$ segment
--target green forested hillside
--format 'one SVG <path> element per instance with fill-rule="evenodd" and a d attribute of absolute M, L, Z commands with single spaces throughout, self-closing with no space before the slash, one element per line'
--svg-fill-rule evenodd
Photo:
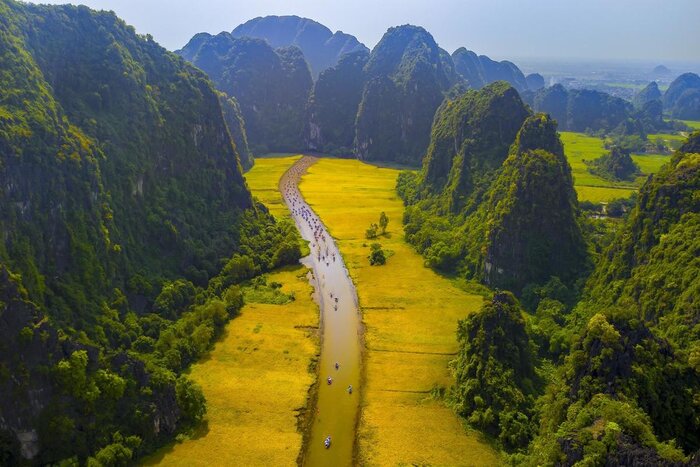
<path fill-rule="evenodd" d="M 679 460 L 700 448 L 700 404 L 700 375 L 697 364 L 700 277 L 698 273 L 698 191 L 700 187 L 700 165 L 696 147 L 700 134 L 696 133 L 667 166 L 642 187 L 637 204 L 589 279 L 582 301 L 576 307 L 568 328 L 573 340 L 571 350 L 556 373 L 543 399 L 542 423 L 531 452 L 533 462 L 547 462 L 556 459 L 574 460 L 581 458 L 597 462 L 610 459 L 629 464 L 644 461 L 658 464 L 665 460 Z"/>
<path fill-rule="evenodd" d="M 181 373 L 193 360 L 202 355 L 243 302 L 236 283 L 272 266 L 299 258 L 299 250 L 291 226 L 280 226 L 253 201 L 241 174 L 241 166 L 216 93 L 206 76 L 107 12 L 98 13 L 83 7 L 34 6 L 4 0 L 0 1 L 0 276 L 0 458 L 3 464 L 19 462 L 20 456 L 44 464 L 72 457 L 83 463 L 90 455 L 106 466 L 121 463 L 151 449 L 201 417 L 205 409 L 200 391 Z"/>
<path fill-rule="evenodd" d="M 694 73 L 684 73 L 675 79 L 671 84 L 663 96 L 663 103 L 666 110 L 670 113 L 673 118 L 688 120 L 693 120 L 700 119 L 700 76 Z"/>
<path fill-rule="evenodd" d="M 364 72 L 364 68 L 369 58 L 369 53 L 361 51 L 344 55 L 334 67 L 329 68 L 322 72 L 314 86 L 309 105 L 309 115 L 308 144 L 310 149 L 321 152 L 328 153 L 335 152 L 345 156 L 352 154 L 355 135 L 355 121 L 366 79 Z"/>
<path fill-rule="evenodd" d="M 377 46 L 373 49 L 365 69 L 367 81 L 357 116 L 355 149 L 358 158 L 369 160 L 387 160 L 418 165 L 429 143 L 430 129 L 435 111 L 443 100 L 446 92 L 459 80 L 452 67 L 445 67 L 444 57 L 431 35 L 421 27 L 406 25 L 389 29 Z"/>
<path fill-rule="evenodd" d="M 553 279 L 543 286 L 525 289 L 521 298 L 529 311 L 521 311 L 516 300 L 498 292 L 479 314 L 464 319 L 459 328 L 461 350 L 453 364 L 456 384 L 449 397 L 455 408 L 472 425 L 495 437 L 502 448 L 511 453 L 510 462 L 521 465 L 694 465 L 700 444 L 700 389 L 698 316 L 700 291 L 698 228 L 700 207 L 696 196 L 700 189 L 700 131 L 692 135 L 660 173 L 653 176 L 641 188 L 637 203 L 601 256 L 594 257 L 596 265 L 578 299 L 563 283 Z M 518 244 L 510 237 L 496 238 L 506 252 Z M 520 164 L 526 168 L 533 152 L 520 152 Z M 563 259 L 571 249 L 564 248 L 546 257 Z M 506 174 L 516 152 L 512 150 L 501 175 Z M 539 177 L 540 188 L 554 186 Z M 507 205 L 508 195 L 497 197 Z M 535 233 L 532 225 L 522 229 Z M 535 124 L 531 118 L 524 127 Z"/>
<path fill-rule="evenodd" d="M 219 99 L 225 120 L 240 159 L 242 168 L 246 170 L 250 169 L 254 163 L 253 155 L 249 147 L 244 119 L 239 105 L 235 98 L 228 96 L 224 93 L 219 92 Z"/>
<path fill-rule="evenodd" d="M 578 209 L 570 169 L 556 130 L 556 123 L 542 113 L 528 118 L 529 112 L 514 89 L 504 82 L 497 82 L 477 91 L 470 91 L 441 107 L 434 121 L 431 143 L 420 176 L 405 172 L 399 179 L 399 193 L 408 205 L 404 220 L 406 237 L 426 258 L 426 263 L 440 270 L 480 280 L 494 287 L 506 288 L 520 295 L 525 287 L 546 283 L 552 275 L 572 285 L 587 266 L 585 244 L 576 218 Z"/>
<path fill-rule="evenodd" d="M 206 72 L 219 89 L 238 101 L 246 127 L 247 139 L 253 153 L 261 154 L 271 151 L 297 151 L 304 147 L 304 130 L 306 123 L 306 107 L 312 86 L 312 80 L 308 65 L 300 50 L 295 47 L 274 50 L 268 43 L 261 39 L 245 38 L 235 38 L 226 32 L 213 36 L 203 33 L 197 35 L 178 53 L 199 68 Z"/>

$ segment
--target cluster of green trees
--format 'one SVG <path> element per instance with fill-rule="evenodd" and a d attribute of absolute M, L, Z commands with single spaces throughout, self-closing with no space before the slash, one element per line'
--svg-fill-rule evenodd
<path fill-rule="evenodd" d="M 629 151 L 617 146 L 613 146 L 609 152 L 591 161 L 584 161 L 588 167 L 589 172 L 602 178 L 614 181 L 632 180 L 642 172 L 638 166 L 632 159 Z"/>
<path fill-rule="evenodd" d="M 456 383 L 448 397 L 455 409 L 473 425 L 493 437 L 510 456 L 510 462 L 521 465 L 684 465 L 700 447 L 700 364 L 700 327 L 698 321 L 700 278 L 698 271 L 700 212 L 697 196 L 700 185 L 700 132 L 695 132 L 677 152 L 670 163 L 644 184 L 631 211 L 595 260 L 595 267 L 580 293 L 555 277 L 542 285 L 530 285 L 523 290 L 519 301 L 508 292 L 497 292 L 491 301 L 459 323 L 460 352 L 452 364 Z"/>
<path fill-rule="evenodd" d="M 389 219 L 385 212 L 381 212 L 380 214 L 378 223 L 371 223 L 369 228 L 366 230 L 365 237 L 368 239 L 374 239 L 381 235 L 385 235 L 388 225 Z"/>
<path fill-rule="evenodd" d="M 22 464 L 22 452 L 42 464 L 66 462 L 96 465 L 125 465 L 201 420 L 206 408 L 201 392 L 182 372 L 205 352 L 244 303 L 240 284 L 263 272 L 301 257 L 298 235 L 291 223 L 278 223 L 251 196 L 243 179 L 235 129 L 225 119 L 236 118 L 235 103 L 217 93 L 206 76 L 156 44 L 149 36 L 141 36 L 111 13 L 70 6 L 41 6 L 4 0 L 0 4 L 0 201 L 0 411 L 4 416 L 0 434 L 0 463 Z M 36 432 L 37 440 L 17 435 Z M 244 128 L 238 118 L 239 138 Z"/>

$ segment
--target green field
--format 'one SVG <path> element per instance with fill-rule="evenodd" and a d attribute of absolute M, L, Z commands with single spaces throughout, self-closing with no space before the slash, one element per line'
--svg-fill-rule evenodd
<path fill-rule="evenodd" d="M 403 239 L 402 219 L 404 208 L 394 189 L 398 170 L 373 166 L 354 160 L 320 159 L 302 179 L 301 190 L 305 198 L 321 218 L 337 242 L 357 289 L 365 330 L 366 345 L 362 411 L 358 435 L 360 462 L 364 465 L 494 465 L 500 462 L 498 454 L 478 433 L 465 429 L 460 419 L 440 401 L 430 398 L 432 388 L 449 386 L 452 382 L 447 366 L 457 351 L 456 321 L 479 309 L 483 297 L 464 292 L 453 282 L 424 267 L 423 260 Z M 363 235 L 369 224 L 376 221 L 383 210 L 390 219 L 387 235 L 378 240 L 391 254 L 385 267 L 369 266 L 369 242 Z"/>
<path fill-rule="evenodd" d="M 629 182 L 613 182 L 589 173 L 584 160 L 594 160 L 607 152 L 602 139 L 588 136 L 582 133 L 566 132 L 560 132 L 561 137 L 567 158 L 571 166 L 576 190 L 580 201 L 604 202 L 619 198 L 625 198 L 638 189 L 646 179 L 648 175 L 658 172 L 662 165 L 670 159 L 671 155 L 651 154 L 633 154 L 632 158 L 639 166 L 642 173 L 636 180 Z M 659 137 L 672 142 L 680 141 L 684 138 L 680 135 L 660 134 L 649 135 L 650 140 Z"/>
<path fill-rule="evenodd" d="M 681 121 L 690 127 L 694 129 L 700 129 L 700 121 L 696 121 L 687 120 L 683 121 Z"/>

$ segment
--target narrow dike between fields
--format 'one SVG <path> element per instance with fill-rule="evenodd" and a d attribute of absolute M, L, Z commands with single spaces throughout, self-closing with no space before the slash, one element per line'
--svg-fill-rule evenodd
<path fill-rule="evenodd" d="M 313 270 L 313 282 L 320 311 L 321 349 L 318 365 L 318 379 L 314 396 L 315 406 L 311 408 L 308 431 L 301 459 L 304 466 L 344 466 L 353 464 L 354 446 L 360 399 L 361 365 L 361 321 L 356 292 L 337 246 L 321 221 L 301 196 L 298 186 L 302 176 L 318 159 L 306 156 L 294 164 L 281 178 L 279 188 L 301 235 L 309 243 L 311 254 L 301 261 Z M 325 447 L 324 440 L 330 436 L 330 447 Z"/>

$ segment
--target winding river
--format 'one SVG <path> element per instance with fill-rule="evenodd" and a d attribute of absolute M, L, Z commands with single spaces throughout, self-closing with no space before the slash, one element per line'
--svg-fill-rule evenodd
<path fill-rule="evenodd" d="M 355 289 L 336 244 L 321 221 L 301 196 L 298 186 L 302 176 L 310 166 L 316 162 L 316 158 L 305 156 L 294 164 L 280 179 L 280 190 L 302 236 L 309 244 L 312 253 L 301 261 L 313 270 L 314 284 L 321 315 L 320 323 L 322 336 L 320 360 L 318 365 L 319 377 L 317 397 L 313 424 L 304 455 L 304 466 L 352 466 L 356 424 L 359 408 L 361 353 L 361 321 Z M 330 435 L 332 443 L 328 449 L 324 445 L 324 441 Z M 352 385 L 352 393 L 347 389 Z M 329 376 L 333 382 L 328 383 Z"/>

